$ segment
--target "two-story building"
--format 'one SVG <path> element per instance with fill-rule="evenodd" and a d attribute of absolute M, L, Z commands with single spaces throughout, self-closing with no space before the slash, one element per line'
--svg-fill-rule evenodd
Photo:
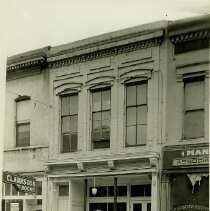
<path fill-rule="evenodd" d="M 3 185 L 4 205 L 3 211 L 7 211 L 18 205 L 21 211 L 94 211 L 98 210 L 107 211 L 145 211 L 208 210 L 208 190 L 209 178 L 208 174 L 209 110 L 209 59 L 210 15 L 176 21 L 160 21 L 114 32 L 59 46 L 43 48 L 9 58 L 7 70 L 5 139 L 4 160 L 4 170 L 6 175 L 12 172 L 13 180 Z M 17 188 L 14 179 L 14 174 L 18 177 L 36 177 L 37 194 L 26 193 Z"/>
<path fill-rule="evenodd" d="M 29 211 L 46 210 L 47 202 L 46 194 L 47 192 L 47 178 L 45 170 L 45 164 L 48 160 L 49 132 L 49 122 L 51 106 L 49 103 L 49 72 L 47 68 L 47 56 L 49 48 L 44 48 L 14 56 L 8 58 L 7 67 L 6 95 L 5 106 L 5 130 L 4 153 L 4 163 L 3 168 L 4 172 L 3 177 L 3 197 L 2 210 L 6 211 L 15 210 Z M 27 183 L 33 182 L 33 178 L 36 178 L 36 190 L 34 190 L 33 184 L 27 186 Z"/>

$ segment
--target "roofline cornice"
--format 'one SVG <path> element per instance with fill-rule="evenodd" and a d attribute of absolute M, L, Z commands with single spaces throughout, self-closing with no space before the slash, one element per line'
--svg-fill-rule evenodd
<path fill-rule="evenodd" d="M 149 39 L 136 41 L 132 42 L 129 42 L 125 44 L 117 45 L 116 44 L 111 47 L 105 47 L 101 49 L 98 49 L 98 47 L 94 49 L 86 49 L 86 52 L 75 52 L 67 55 L 63 54 L 62 56 L 53 56 L 48 58 L 48 61 L 50 68 L 56 68 L 84 62 L 102 58 L 121 54 L 141 49 L 157 46 L 161 45 L 163 38 L 163 31 L 159 34 L 160 35 Z"/>
<path fill-rule="evenodd" d="M 172 35 L 171 36 L 169 32 L 169 35 L 170 39 L 173 44 L 185 42 L 193 40 L 203 39 L 208 38 L 210 38 L 210 28 L 207 28 L 205 29 L 194 31 L 189 32 L 180 34 Z"/>

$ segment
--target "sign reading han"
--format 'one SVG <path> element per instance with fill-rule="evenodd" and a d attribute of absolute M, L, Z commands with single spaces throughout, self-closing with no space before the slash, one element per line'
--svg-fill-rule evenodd
<path fill-rule="evenodd" d="M 7 183 L 11 183 L 12 184 L 21 192 L 34 193 L 36 192 L 36 182 L 35 178 L 31 177 L 27 177 L 20 175 L 15 174 L 8 172 L 3 172 L 3 182 Z"/>
<path fill-rule="evenodd" d="M 209 162 L 209 147 L 207 146 L 200 147 L 196 146 L 188 146 L 184 147 L 172 147 L 164 150 L 163 155 L 163 168 L 166 169 L 171 169 L 183 167 L 203 166 L 206 165 L 208 166 Z"/>

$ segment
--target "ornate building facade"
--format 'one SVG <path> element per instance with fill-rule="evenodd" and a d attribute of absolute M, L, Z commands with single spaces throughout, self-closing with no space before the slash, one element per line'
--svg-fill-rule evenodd
<path fill-rule="evenodd" d="M 36 211 L 40 210 L 59 211 L 92 211 L 96 210 L 109 211 L 151 211 L 199 210 L 208 209 L 208 177 L 209 103 L 209 40 L 210 30 L 209 26 L 210 16 L 201 17 L 171 22 L 161 21 L 110 33 L 64 45 L 53 47 L 48 47 L 9 58 L 7 72 L 6 125 L 4 170 L 23 176 L 35 176 L 37 180 L 37 194 L 24 194 L 11 182 L 5 181 L 3 190 L 4 200 L 4 210 L 8 211 L 16 202 L 22 210 Z M 8 195 L 8 186 L 10 191 Z"/>

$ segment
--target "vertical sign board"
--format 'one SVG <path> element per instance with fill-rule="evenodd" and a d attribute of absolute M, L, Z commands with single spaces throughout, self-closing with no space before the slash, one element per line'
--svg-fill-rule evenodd
<path fill-rule="evenodd" d="M 33 177 L 24 176 L 15 174 L 8 172 L 3 172 L 3 182 L 7 183 L 11 183 L 12 184 L 16 187 L 18 191 L 28 193 L 35 193 L 36 191 L 36 179 Z"/>

